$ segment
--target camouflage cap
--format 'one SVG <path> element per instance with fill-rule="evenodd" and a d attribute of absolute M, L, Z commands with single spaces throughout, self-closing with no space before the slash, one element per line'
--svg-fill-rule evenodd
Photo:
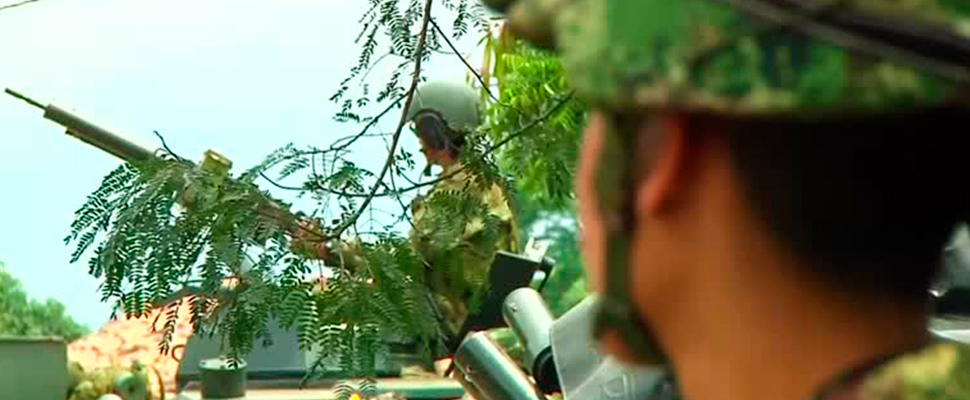
<path fill-rule="evenodd" d="M 689 108 L 732 114 L 796 113 L 867 111 L 928 106 L 964 101 L 966 84 L 954 76 L 968 77 L 966 52 L 957 63 L 937 68 L 931 74 L 925 67 L 935 61 L 913 56 L 888 58 L 885 53 L 905 53 L 885 43 L 847 34 L 832 26 L 853 24 L 870 34 L 887 26 L 893 29 L 906 28 L 895 39 L 916 33 L 931 33 L 938 42 L 915 46 L 917 54 L 945 42 L 970 50 L 970 3 L 954 0 L 584 0 L 484 0 L 489 5 L 506 11 L 506 25 L 517 35 L 538 44 L 556 48 L 574 87 L 593 106 L 607 108 Z M 829 17 L 829 25 L 819 24 L 817 17 Z M 886 50 L 878 54 L 866 51 Z"/>

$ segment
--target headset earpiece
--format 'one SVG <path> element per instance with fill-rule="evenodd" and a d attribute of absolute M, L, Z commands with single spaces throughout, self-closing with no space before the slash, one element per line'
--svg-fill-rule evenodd
<path fill-rule="evenodd" d="M 430 148 L 436 150 L 443 150 L 453 148 L 451 141 L 447 135 L 447 126 L 442 118 L 437 113 L 430 111 L 422 111 L 417 114 L 414 119 L 416 132 L 420 139 Z"/>

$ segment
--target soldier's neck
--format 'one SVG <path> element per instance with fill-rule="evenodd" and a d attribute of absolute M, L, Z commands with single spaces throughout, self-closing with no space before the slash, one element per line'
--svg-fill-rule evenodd
<path fill-rule="evenodd" d="M 457 157 L 451 154 L 451 153 L 447 153 L 441 157 L 440 162 L 443 166 L 447 167 L 451 165 L 453 165 L 457 163 Z"/>
<path fill-rule="evenodd" d="M 917 306 L 887 303 L 893 300 L 868 298 L 852 293 L 853 287 L 840 288 L 840 293 L 828 293 L 809 278 L 783 272 L 799 269 L 778 266 L 789 261 L 767 251 L 759 251 L 757 244 L 739 243 L 735 254 L 710 252 L 709 263 L 724 263 L 709 276 L 697 278 L 704 281 L 704 298 L 680 298 L 676 310 L 670 309 L 657 328 L 678 372 L 687 400 L 807 400 L 840 374 L 879 357 L 916 347 L 927 340 L 923 309 Z"/>

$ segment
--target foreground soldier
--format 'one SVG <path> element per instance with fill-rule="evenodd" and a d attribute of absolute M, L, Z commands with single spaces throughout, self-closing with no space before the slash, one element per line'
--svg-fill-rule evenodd
<path fill-rule="evenodd" d="M 411 208 L 413 228 L 410 234 L 411 244 L 428 267 L 424 279 L 435 298 L 437 307 L 444 320 L 445 335 L 456 335 L 485 290 L 488 271 L 497 251 L 518 252 L 518 244 L 515 218 L 504 186 L 497 183 L 486 187 L 467 171 L 459 159 L 467 136 L 480 125 L 480 105 L 475 91 L 466 85 L 443 82 L 431 82 L 418 88 L 407 116 L 420 143 L 429 170 L 434 164 L 443 168 L 438 180 L 428 193 L 412 202 Z M 329 265 L 343 265 L 352 269 L 362 261 L 360 241 L 340 242 L 342 261 L 336 251 L 328 251 L 325 244 L 313 241 L 314 237 L 301 230 L 294 247 L 315 258 L 327 260 Z M 447 231 L 448 222 L 455 222 L 452 211 L 435 206 L 438 194 L 464 192 L 479 201 L 486 211 L 485 218 L 475 218 L 453 232 Z M 319 220 L 306 225 L 313 230 L 320 230 Z"/>
<path fill-rule="evenodd" d="M 938 268 L 939 253 L 956 224 L 970 216 L 965 157 L 970 140 L 966 133 L 970 55 L 970 11 L 964 3 L 939 0 L 912 1 L 648 0 L 522 0 L 506 9 L 507 27 L 538 44 L 557 49 L 574 86 L 593 108 L 583 146 L 577 184 L 590 280 L 605 299 L 595 331 L 610 352 L 631 363 L 669 367 L 676 375 L 680 391 L 687 400 L 813 400 L 970 399 L 970 350 L 965 345 L 935 341 L 927 334 L 928 287 Z M 510 1 L 492 1 L 503 9 Z"/>

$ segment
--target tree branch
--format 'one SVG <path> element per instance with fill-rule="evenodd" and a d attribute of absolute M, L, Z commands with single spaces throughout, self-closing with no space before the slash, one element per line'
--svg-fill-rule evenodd
<path fill-rule="evenodd" d="M 368 68 L 360 79 L 361 85 L 362 85 L 374 68 L 379 64 L 385 59 L 390 56 L 395 56 L 397 55 L 390 52 L 387 52 L 380 57 L 373 63 Z"/>
<path fill-rule="evenodd" d="M 283 185 L 279 183 L 265 175 L 263 171 L 259 170 L 258 173 L 262 178 L 270 183 L 274 186 L 280 189 L 286 190 L 297 191 L 302 191 L 307 190 L 299 187 L 289 186 Z"/>
<path fill-rule="evenodd" d="M 439 177 L 430 181 L 418 183 L 410 182 L 412 186 L 396 190 L 389 188 L 382 182 L 383 178 L 374 185 L 383 187 L 385 191 L 378 193 L 374 190 L 370 193 L 364 194 L 339 191 L 322 187 L 317 187 L 305 189 L 278 184 L 261 173 L 264 179 L 265 179 L 278 188 L 286 190 L 316 190 L 335 195 L 353 198 L 362 198 L 383 197 L 404 194 L 425 187 L 430 186 L 445 180 L 457 174 L 460 170 Z M 575 91 L 570 91 L 552 107 L 545 112 L 540 116 L 534 119 L 524 126 L 516 131 L 510 134 L 494 145 L 487 149 L 483 156 L 487 156 L 513 140 L 527 133 L 536 126 L 549 118 L 570 100 L 573 98 Z M 393 164 L 393 159 L 389 161 Z"/>
<path fill-rule="evenodd" d="M 465 59 L 453 44 L 445 33 L 441 29 L 433 19 L 431 22 L 434 28 L 445 41 L 446 43 L 457 57 L 461 60 L 470 72 L 473 73 L 491 99 L 497 103 L 502 104 L 500 100 L 491 92 L 489 84 L 485 82 L 480 73 L 471 66 L 469 62 Z"/>
<path fill-rule="evenodd" d="M 1 6 L 0 7 L 0 11 L 22 6 L 32 3 L 38 2 L 42 0 L 25 0 L 20 2 L 12 4 Z"/>
<path fill-rule="evenodd" d="M 403 213 L 399 217 L 396 223 L 398 223 L 403 220 L 406 219 L 413 230 L 415 227 L 413 221 L 408 214 L 409 208 L 401 199 L 401 197 L 398 193 L 397 195 L 391 195 L 398 203 L 401 207 Z M 399 171 L 395 166 L 395 171 L 390 174 L 390 188 L 393 193 L 397 193 L 397 186 L 394 177 Z M 386 138 L 384 143 L 387 143 Z M 400 176 L 404 176 L 403 174 Z"/>
<path fill-rule="evenodd" d="M 419 41 L 416 47 L 414 56 L 415 62 L 412 83 L 407 95 L 407 99 L 402 111 L 401 117 L 397 128 L 393 136 L 390 150 L 388 153 L 387 159 L 380 173 L 377 178 L 377 182 L 372 187 L 369 194 L 355 213 L 337 227 L 329 237 L 339 237 L 344 231 L 355 223 L 372 201 L 385 176 L 393 163 L 395 159 L 395 155 L 402 131 L 407 122 L 408 112 L 412 103 L 414 93 L 420 80 L 421 70 L 421 66 L 427 37 L 428 27 L 431 17 L 430 13 L 432 8 L 433 0 L 425 0 L 424 11 L 421 32 L 420 30 Z"/>
<path fill-rule="evenodd" d="M 553 107 L 548 110 L 541 116 L 532 121 L 521 129 L 509 135 L 491 147 L 485 154 L 489 154 L 494 151 L 503 146 L 512 140 L 522 135 L 530 129 L 548 118 L 556 112 L 570 100 L 572 99 L 575 93 L 575 90 L 570 90 L 570 92 L 564 97 Z"/>
<path fill-rule="evenodd" d="M 576 91 L 572 90 L 554 106 L 549 109 L 539 117 L 531 121 L 525 126 L 513 133 L 509 135 L 485 151 L 481 156 L 485 157 L 511 141 L 525 134 L 531 129 L 547 119 L 560 109 L 564 105 L 573 98 Z M 384 192 L 379 195 L 401 194 L 421 188 L 421 187 L 430 186 L 450 178 L 460 172 L 460 169 L 439 177 L 433 180 L 414 185 L 400 190 L 396 193 L 392 193 Z"/>
<path fill-rule="evenodd" d="M 369 196 L 369 194 L 363 193 L 354 193 L 337 190 L 323 187 L 323 186 L 313 184 L 308 187 L 302 187 L 290 186 L 281 184 L 265 175 L 262 171 L 258 171 L 258 174 L 265 180 L 279 189 L 293 191 L 308 191 L 312 192 L 317 191 L 338 196 L 352 198 L 365 198 Z M 394 194 L 397 192 L 382 182 L 379 183 L 386 191 L 375 195 L 375 197 L 382 197 Z"/>
<path fill-rule="evenodd" d="M 346 140 L 347 138 L 340 139 L 332 144 L 329 150 L 332 151 L 340 151 L 346 149 L 359 139 L 365 135 L 370 128 L 374 125 L 384 116 L 394 108 L 403 99 L 407 98 L 410 105 L 411 94 L 415 90 L 413 88 L 405 95 L 401 96 L 396 100 L 392 102 L 380 113 L 369 121 L 367 125 L 356 135 L 350 137 L 348 142 L 344 144 L 338 145 L 336 143 L 342 140 Z"/>
<path fill-rule="evenodd" d="M 186 160 L 172 151 L 167 144 L 163 136 L 157 131 L 153 131 L 160 141 L 162 145 L 164 150 L 170 155 L 176 159 L 176 160 L 181 161 Z"/>

